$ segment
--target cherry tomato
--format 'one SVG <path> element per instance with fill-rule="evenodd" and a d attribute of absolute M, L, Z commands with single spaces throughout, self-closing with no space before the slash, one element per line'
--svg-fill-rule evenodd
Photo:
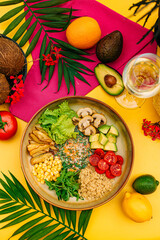
<path fill-rule="evenodd" d="M 105 154 L 103 150 L 101 149 L 96 149 L 94 152 L 94 154 L 96 154 L 100 156 L 101 158 L 102 160 Z"/>
<path fill-rule="evenodd" d="M 106 173 L 106 177 L 110 179 L 115 178 L 114 174 L 113 176 L 110 170 L 109 168 L 107 171 L 106 169 L 105 175 Z"/>
<path fill-rule="evenodd" d="M 113 165 L 117 162 L 117 157 L 113 151 L 109 151 L 105 154 L 104 159 L 108 164 Z"/>
<path fill-rule="evenodd" d="M 123 164 L 123 160 L 124 161 L 122 156 L 118 155 L 117 156 L 117 163 L 121 165 Z"/>
<path fill-rule="evenodd" d="M 10 138 L 16 133 L 17 129 L 17 121 L 15 117 L 9 112 L 7 111 L 0 111 L 0 140 L 6 140 Z"/>
<path fill-rule="evenodd" d="M 120 176 L 122 172 L 121 173 L 122 166 L 121 165 L 116 163 L 114 166 L 113 164 L 110 168 L 110 172 L 111 170 L 112 175 L 116 176 Z"/>
<path fill-rule="evenodd" d="M 95 167 L 95 171 L 100 174 L 101 174 L 105 173 L 105 170 L 102 170 L 97 167 Z"/>
<path fill-rule="evenodd" d="M 100 156 L 99 156 L 95 154 L 94 154 L 89 157 L 89 161 L 92 166 L 97 166 L 100 159 Z"/>
<path fill-rule="evenodd" d="M 109 166 L 106 161 L 105 162 L 102 158 L 98 163 L 98 168 L 101 170 L 105 170 L 106 171 L 109 167 Z"/>

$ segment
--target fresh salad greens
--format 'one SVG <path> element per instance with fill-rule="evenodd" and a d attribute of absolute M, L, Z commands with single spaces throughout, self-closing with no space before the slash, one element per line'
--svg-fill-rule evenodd
<path fill-rule="evenodd" d="M 49 181 L 45 180 L 46 184 L 48 185 L 50 190 L 55 190 L 56 193 L 58 197 L 58 200 L 61 200 L 68 201 L 70 197 L 76 197 L 77 202 L 79 198 L 80 198 L 78 193 L 79 185 L 80 185 L 78 182 L 79 175 L 79 171 L 77 172 L 68 171 L 68 170 L 64 168 L 61 172 L 60 177 L 57 178 L 56 181 Z"/>
<path fill-rule="evenodd" d="M 77 117 L 77 113 L 69 107 L 68 103 L 69 102 L 65 101 L 59 105 L 58 108 L 57 108 L 53 110 L 46 109 L 46 111 L 40 117 L 38 122 L 41 126 L 56 143 L 57 144 L 62 144 L 68 139 L 72 138 L 76 138 L 76 137 L 78 133 L 76 132 L 75 131 L 75 127 L 72 121 L 73 116 L 74 117 Z"/>

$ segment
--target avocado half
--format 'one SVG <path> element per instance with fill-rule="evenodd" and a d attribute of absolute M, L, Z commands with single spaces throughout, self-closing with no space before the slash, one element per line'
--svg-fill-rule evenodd
<path fill-rule="evenodd" d="M 109 94 L 115 96 L 119 95 L 124 90 L 124 86 L 122 78 L 120 74 L 114 69 L 104 64 L 101 63 L 97 65 L 94 70 L 95 74 L 96 77 L 98 81 L 104 90 Z M 106 84 L 104 79 L 106 75 L 110 75 L 116 78 L 116 82 L 112 87 L 108 87 Z"/>

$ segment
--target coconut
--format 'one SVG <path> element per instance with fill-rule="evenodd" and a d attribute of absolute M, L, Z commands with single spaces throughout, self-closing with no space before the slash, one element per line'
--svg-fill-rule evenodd
<path fill-rule="evenodd" d="M 5 76 L 5 75 L 0 73 L 0 104 L 3 104 L 7 98 L 8 94 L 9 96 L 10 90 L 10 86 Z"/>
<path fill-rule="evenodd" d="M 16 75 L 23 69 L 24 63 L 24 56 L 21 50 L 16 43 L 6 38 L 2 37 L 0 37 L 0 73 L 2 73 L 6 75 L 7 76 Z"/>

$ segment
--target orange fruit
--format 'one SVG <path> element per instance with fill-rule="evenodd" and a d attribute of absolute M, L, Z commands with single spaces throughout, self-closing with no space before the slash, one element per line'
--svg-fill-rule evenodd
<path fill-rule="evenodd" d="M 79 49 L 88 49 L 92 47 L 100 40 L 101 36 L 101 31 L 100 27 L 98 23 L 94 18 L 88 17 L 80 17 L 76 19 L 68 26 L 68 27 L 66 31 L 66 36 L 69 43 L 70 44 L 75 47 Z"/>

